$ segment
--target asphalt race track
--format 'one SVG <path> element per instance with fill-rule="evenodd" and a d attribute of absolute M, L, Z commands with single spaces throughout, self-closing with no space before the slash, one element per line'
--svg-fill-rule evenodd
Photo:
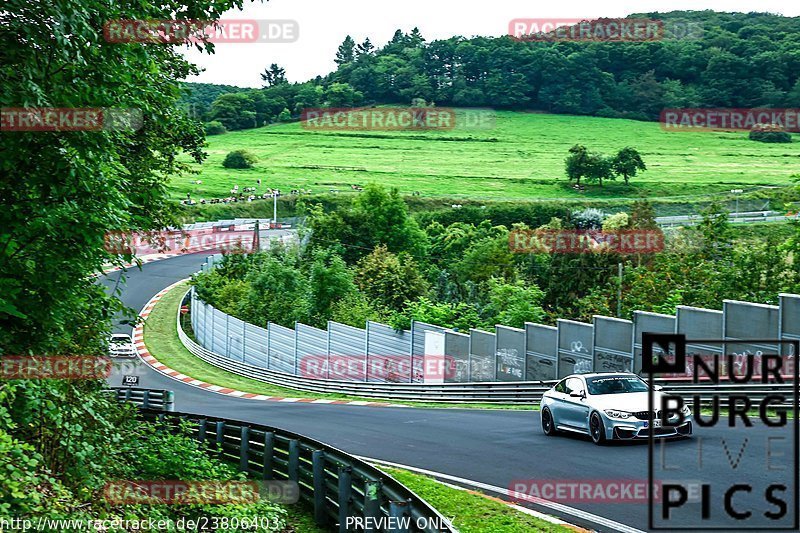
<path fill-rule="evenodd" d="M 168 378 L 139 363 L 140 387 L 175 390 L 175 408 L 179 411 L 225 417 L 285 428 L 329 443 L 350 453 L 416 467 L 505 488 L 515 481 L 546 483 L 587 481 L 598 482 L 648 482 L 648 447 L 646 442 L 597 447 L 587 438 L 569 436 L 547 437 L 541 431 L 538 412 L 452 409 L 382 408 L 341 405 L 259 402 L 218 395 Z M 695 532 L 700 525 L 728 530 L 738 526 L 767 528 L 763 513 L 778 508 L 765 500 L 764 490 L 770 483 L 783 482 L 788 490 L 774 494 L 788 503 L 788 516 L 781 521 L 770 522 L 770 526 L 791 526 L 797 498 L 792 483 L 796 465 L 792 465 L 794 427 L 767 428 L 757 420 L 753 428 L 699 428 L 692 439 L 668 442 L 655 450 L 657 479 L 693 479 L 710 485 L 710 518 L 700 523 L 700 504 L 689 502 L 683 507 L 697 520 L 689 523 L 675 517 L 670 527 L 687 526 Z M 204 255 L 189 255 L 147 264 L 127 272 L 121 299 L 138 312 L 154 294 L 167 286 L 196 272 L 205 259 Z M 621 504 L 618 497 L 604 501 L 588 497 L 559 502 L 640 530 L 648 530 L 648 506 L 645 500 Z M 732 499 L 735 508 L 754 511 L 749 523 L 735 522 L 725 516 L 723 494 L 732 484 L 747 483 L 753 487 L 752 494 L 738 493 Z M 576 524 L 590 526 L 585 519 L 530 505 Z M 101 282 L 108 287 L 113 287 L 121 273 L 115 271 Z M 111 385 L 120 386 L 120 373 L 113 374 Z M 596 530 L 613 531 L 614 526 L 593 526 Z M 130 332 L 130 326 L 119 326 L 116 331 Z M 681 470 L 660 471 L 662 463 L 665 468 Z"/>

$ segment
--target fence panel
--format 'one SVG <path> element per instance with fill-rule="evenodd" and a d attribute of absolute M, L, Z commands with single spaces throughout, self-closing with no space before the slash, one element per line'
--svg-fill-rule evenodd
<path fill-rule="evenodd" d="M 375 322 L 367 321 L 367 351 L 370 371 L 368 377 L 371 382 L 411 382 L 412 368 L 411 342 L 412 338 L 411 331 L 397 331 L 389 326 Z"/>
<path fill-rule="evenodd" d="M 366 330 L 357 328 L 347 325 L 329 321 L 328 323 L 330 363 L 331 379 L 362 381 L 367 380 L 366 341 Z"/>
<path fill-rule="evenodd" d="M 593 316 L 594 330 L 594 371 L 599 372 L 633 372 L 633 325 L 631 321 L 608 317 Z"/>
<path fill-rule="evenodd" d="M 781 322 L 780 331 L 782 340 L 800 340 L 800 295 L 788 294 L 780 294 Z M 787 368 L 787 373 L 791 374 L 797 361 L 798 354 L 793 353 L 792 346 L 782 346 L 782 353 L 786 365 L 793 365 Z"/>
<path fill-rule="evenodd" d="M 297 323 L 295 328 L 296 332 L 297 342 L 298 371 L 299 375 L 313 379 L 327 379 L 329 374 L 328 371 L 328 331 L 310 326 L 301 323 Z"/>
<path fill-rule="evenodd" d="M 558 319 L 558 377 L 561 378 L 571 374 L 592 372 L 593 366 L 593 343 L 594 327 L 589 324 L 568 320 Z"/>
<path fill-rule="evenodd" d="M 496 381 L 522 381 L 525 379 L 526 345 L 526 339 L 525 330 L 521 329 L 498 325 L 496 328 Z"/>
<path fill-rule="evenodd" d="M 470 353 L 471 381 L 479 382 L 495 380 L 496 362 L 495 356 L 496 336 L 495 334 L 475 329 L 470 329 Z"/>
<path fill-rule="evenodd" d="M 245 363 L 264 368 L 267 366 L 268 348 L 268 330 L 248 323 L 245 327 Z"/>
<path fill-rule="evenodd" d="M 211 337 L 211 350 L 228 358 L 227 327 L 228 315 L 212 307 L 211 310 L 211 329 L 210 333 Z"/>
<path fill-rule="evenodd" d="M 527 367 L 526 380 L 557 380 L 558 336 L 558 331 L 556 327 L 530 323 L 526 323 L 526 343 Z"/>
<path fill-rule="evenodd" d="M 237 361 L 244 362 L 244 349 L 245 345 L 244 338 L 244 322 L 237 318 L 229 315 L 227 319 L 226 329 L 227 333 L 226 346 L 226 353 L 229 358 Z"/>
<path fill-rule="evenodd" d="M 468 382 L 470 373 L 470 357 L 469 352 L 470 336 L 465 334 L 451 331 L 445 332 L 445 350 L 447 369 L 445 376 L 445 381 L 459 383 Z"/>
<path fill-rule="evenodd" d="M 780 308 L 776 306 L 728 300 L 723 300 L 723 333 L 725 339 L 734 341 L 744 339 L 778 339 L 780 334 Z M 746 363 L 748 355 L 753 354 L 755 364 L 752 375 L 761 376 L 761 355 L 779 354 L 779 346 L 775 344 L 726 342 L 724 348 L 726 355 L 730 354 L 734 355 L 735 372 L 738 374 L 747 372 Z"/>
<path fill-rule="evenodd" d="M 423 368 L 425 352 L 425 331 L 431 331 L 443 334 L 448 330 L 442 327 L 417 321 L 412 321 L 412 325 L 411 329 L 412 335 L 412 374 L 411 378 L 412 382 L 422 382 L 424 374 L 424 368 Z"/>
<path fill-rule="evenodd" d="M 633 345 L 634 349 L 634 372 L 638 374 L 642 372 L 642 334 L 646 332 L 655 333 L 674 334 L 676 326 L 676 317 L 669 315 L 639 311 L 635 311 L 633 319 L 634 329 Z M 660 353 L 658 347 L 654 347 L 655 354 Z"/>
<path fill-rule="evenodd" d="M 677 333 L 685 335 L 687 339 L 722 339 L 723 331 L 723 311 L 685 306 L 678 306 L 676 321 Z M 710 344 L 696 343 L 690 343 L 686 345 L 687 355 L 697 355 L 708 361 L 712 361 L 717 356 L 723 354 L 723 347 L 721 343 Z M 693 357 L 687 357 L 687 372 L 676 374 L 667 374 L 662 377 L 685 377 L 694 375 Z"/>
<path fill-rule="evenodd" d="M 195 338 L 201 345 L 205 345 L 205 341 L 203 336 L 205 331 L 205 316 L 204 318 L 206 304 L 197 299 L 194 287 L 191 291 L 190 312 L 190 319 L 192 328 Z"/>
<path fill-rule="evenodd" d="M 270 322 L 268 327 L 269 331 L 269 368 L 275 370 L 292 374 L 295 374 L 295 331 L 277 324 Z"/>

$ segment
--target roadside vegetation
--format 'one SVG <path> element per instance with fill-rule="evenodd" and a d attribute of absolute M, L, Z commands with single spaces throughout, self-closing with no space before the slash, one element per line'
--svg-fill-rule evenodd
<path fill-rule="evenodd" d="M 227 255 L 219 268 L 196 276 L 193 281 L 200 298 L 227 313 L 263 327 L 272 322 L 292 328 L 296 321 L 324 328 L 328 319 L 363 328 L 366 320 L 384 322 L 405 330 L 414 319 L 464 331 L 474 328 L 492 328 L 496 323 L 521 328 L 525 322 L 553 323 L 559 318 L 590 321 L 593 315 L 631 317 L 634 310 L 674 313 L 678 304 L 720 309 L 724 298 L 775 304 L 779 293 L 800 291 L 800 224 L 786 223 L 784 230 L 736 233 L 728 221 L 728 213 L 712 204 L 698 226 L 666 230 L 663 248 L 627 255 L 604 249 L 575 253 L 542 253 L 534 249 L 515 254 L 515 241 L 533 230 L 548 231 L 657 231 L 652 206 L 646 201 L 635 203 L 629 212 L 608 213 L 596 208 L 551 212 L 546 216 L 498 224 L 486 219 L 473 222 L 452 221 L 431 216 L 412 217 L 398 192 L 371 185 L 347 207 L 328 212 L 313 202 L 307 203 L 307 246 L 278 246 L 253 255 Z"/>
<path fill-rule="evenodd" d="M 179 81 L 196 70 L 174 47 L 137 44 L 110 46 L 103 40 L 103 22 L 119 18 L 122 12 L 130 19 L 173 19 L 178 4 L 111 3 L 91 0 L 72 0 L 42 4 L 8 0 L 0 11 L 4 72 L 0 102 L 1 108 L 72 106 L 80 108 L 146 109 L 140 130 L 106 128 L 101 131 L 6 131 L 5 115 L 0 144 L 0 323 L 0 518 L 24 520 L 70 519 L 84 522 L 72 526 L 41 523 L 43 531 L 82 531 L 92 529 L 86 520 L 173 520 L 203 517 L 264 517 L 277 531 L 293 528 L 283 507 L 264 502 L 238 505 L 145 505 L 131 500 L 113 501 L 105 497 L 106 484 L 116 481 L 198 480 L 241 480 L 238 471 L 211 458 L 199 444 L 186 435 L 172 435 L 137 420 L 135 407 L 117 402 L 104 391 L 105 381 L 82 371 L 101 365 L 115 313 L 123 311 L 119 300 L 106 294 L 94 276 L 107 264 L 123 265 L 132 258 L 108 254 L 103 241 L 109 232 L 158 230 L 175 222 L 166 187 L 169 177 L 187 169 L 175 159 L 182 152 L 199 161 L 202 157 L 203 136 L 200 125 L 175 112 L 180 94 Z M 192 13 L 200 19 L 217 20 L 237 2 L 193 2 Z M 50 357 L 64 357 L 68 361 L 47 368 Z M 48 379 L 34 377 L 49 368 Z"/>
<path fill-rule="evenodd" d="M 473 491 L 466 490 L 442 483 L 428 476 L 396 468 L 380 467 L 390 474 L 436 508 L 443 515 L 452 521 L 453 525 L 462 533 L 514 533 L 522 531 L 530 531 L 554 533 L 567 533 L 575 529 L 549 522 L 543 519 L 523 512 L 510 506 L 504 501 Z"/>

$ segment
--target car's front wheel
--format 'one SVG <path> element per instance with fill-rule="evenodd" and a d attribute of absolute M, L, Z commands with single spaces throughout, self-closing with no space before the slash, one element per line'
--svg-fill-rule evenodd
<path fill-rule="evenodd" d="M 545 407 L 542 411 L 541 416 L 542 428 L 544 433 L 548 436 L 553 436 L 557 434 L 556 426 L 551 412 L 549 408 Z"/>
<path fill-rule="evenodd" d="M 597 412 L 593 412 L 590 418 L 589 430 L 590 428 L 590 435 L 594 443 L 598 445 L 603 445 L 606 441 L 606 437 L 604 425 L 602 420 L 600 416 Z"/>

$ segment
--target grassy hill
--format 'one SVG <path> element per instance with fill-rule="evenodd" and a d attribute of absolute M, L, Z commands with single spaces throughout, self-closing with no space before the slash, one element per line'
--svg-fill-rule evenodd
<path fill-rule="evenodd" d="M 350 184 L 363 185 L 372 181 L 399 188 L 404 195 L 417 191 L 423 196 L 506 199 L 567 198 L 689 197 L 727 192 L 735 188 L 751 189 L 760 186 L 779 186 L 791 183 L 791 175 L 800 173 L 800 139 L 796 134 L 794 143 L 769 145 L 750 141 L 744 132 L 665 132 L 658 123 L 615 119 L 516 112 L 498 112 L 495 126 L 487 130 L 331 132 L 307 131 L 298 123 L 281 124 L 209 137 L 208 160 L 195 168 L 202 172 L 195 178 L 185 177 L 172 183 L 172 193 L 184 197 L 189 191 L 195 199 L 225 196 L 233 186 L 256 186 L 256 179 L 262 178 L 262 187 L 277 187 L 284 191 L 303 188 L 319 194 L 334 189 L 350 191 Z M 640 150 L 649 170 L 635 179 L 630 186 L 612 182 L 601 188 L 593 184 L 584 194 L 573 190 L 566 181 L 563 162 L 569 148 L 576 143 L 585 144 L 589 149 L 611 154 L 628 145 Z M 226 153 L 236 149 L 248 149 L 260 158 L 253 170 L 230 170 L 221 166 Z M 202 180 L 201 186 L 192 183 L 193 179 Z"/>

